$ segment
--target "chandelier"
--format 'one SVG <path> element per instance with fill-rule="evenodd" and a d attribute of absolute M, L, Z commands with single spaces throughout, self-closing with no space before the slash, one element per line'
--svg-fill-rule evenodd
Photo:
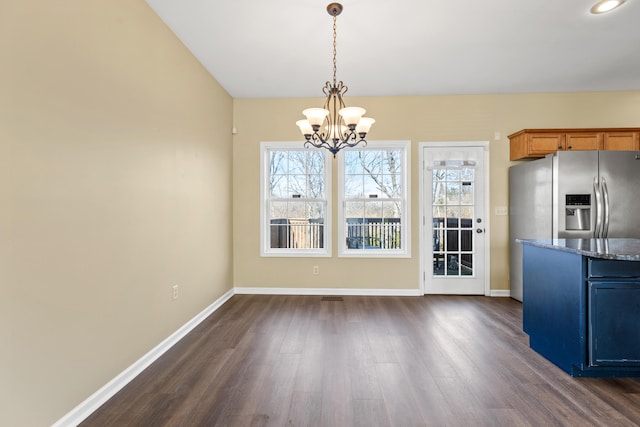
<path fill-rule="evenodd" d="M 375 120 L 364 116 L 366 110 L 359 107 L 346 107 L 342 98 L 349 88 L 336 78 L 336 26 L 337 16 L 343 11 L 343 6 L 338 3 L 332 3 L 327 6 L 327 11 L 333 18 L 333 82 L 327 81 L 322 90 L 326 97 L 324 108 L 308 108 L 302 112 L 307 118 L 296 122 L 305 138 L 305 147 L 312 146 L 316 148 L 324 148 L 330 151 L 334 157 L 342 149 L 346 147 L 354 147 L 362 142 L 366 145 L 365 138 Z"/>

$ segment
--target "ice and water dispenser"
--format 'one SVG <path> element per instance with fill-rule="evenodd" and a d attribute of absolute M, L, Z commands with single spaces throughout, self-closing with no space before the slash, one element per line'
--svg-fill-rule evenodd
<path fill-rule="evenodd" d="M 590 230 L 591 206 L 591 194 L 567 194 L 565 206 L 566 207 L 565 230 Z"/>

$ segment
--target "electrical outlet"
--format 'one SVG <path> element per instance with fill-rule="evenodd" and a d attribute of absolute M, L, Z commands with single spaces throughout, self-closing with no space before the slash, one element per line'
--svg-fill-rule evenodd
<path fill-rule="evenodd" d="M 313 266 L 313 275 L 319 275 L 320 273 L 319 266 Z"/>
<path fill-rule="evenodd" d="M 179 290 L 178 285 L 174 285 L 172 288 L 172 299 L 174 300 L 178 299 L 179 294 Z"/>

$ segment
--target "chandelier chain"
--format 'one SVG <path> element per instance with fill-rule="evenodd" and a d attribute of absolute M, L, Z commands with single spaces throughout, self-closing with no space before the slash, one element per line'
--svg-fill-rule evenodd
<path fill-rule="evenodd" d="M 336 38 L 337 40 L 337 23 L 336 25 L 337 19 L 337 15 L 334 14 L 333 17 L 333 85 L 336 86 L 337 78 L 336 79 L 337 69 L 337 62 L 336 58 L 337 46 Z"/>

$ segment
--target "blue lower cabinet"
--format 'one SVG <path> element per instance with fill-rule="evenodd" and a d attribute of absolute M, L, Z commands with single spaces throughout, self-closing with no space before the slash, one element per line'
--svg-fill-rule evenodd
<path fill-rule="evenodd" d="M 619 281 L 588 281 L 589 291 L 589 361 L 591 366 L 640 366 L 640 281 L 623 282 Z"/>
<path fill-rule="evenodd" d="M 580 255 L 531 246 L 523 246 L 523 330 L 529 335 L 531 347 L 569 374 L 573 372 L 575 364 L 582 364 L 586 357 L 586 289 L 581 279 L 586 268 Z"/>
<path fill-rule="evenodd" d="M 523 244 L 523 329 L 529 336 L 531 347 L 570 375 L 581 377 L 640 377 L 640 262 L 593 259 L 588 256 Z"/>

